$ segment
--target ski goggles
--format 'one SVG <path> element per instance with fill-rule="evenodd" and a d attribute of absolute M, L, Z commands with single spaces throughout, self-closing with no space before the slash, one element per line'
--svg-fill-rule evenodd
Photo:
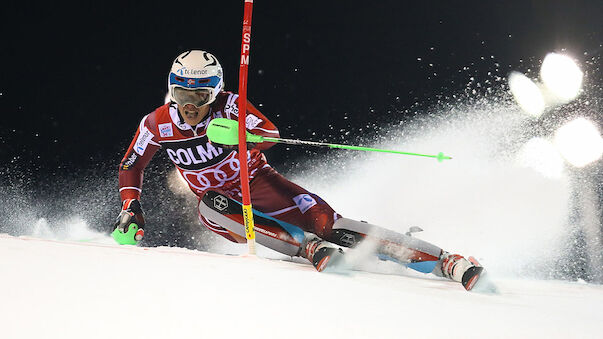
<path fill-rule="evenodd" d="M 212 94 L 212 90 L 207 88 L 197 89 L 186 89 L 179 87 L 173 87 L 173 98 L 175 102 L 181 106 L 185 106 L 187 104 L 192 104 L 196 106 L 196 107 L 200 107 L 206 104 L 210 101 Z"/>

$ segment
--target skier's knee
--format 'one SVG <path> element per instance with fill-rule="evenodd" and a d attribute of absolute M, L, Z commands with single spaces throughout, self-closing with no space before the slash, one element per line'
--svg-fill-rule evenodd
<path fill-rule="evenodd" d="M 318 213 L 314 213 L 312 216 L 312 221 L 314 228 L 315 234 L 324 239 L 328 239 L 331 235 L 334 221 L 334 213 L 326 211 L 321 211 Z"/>

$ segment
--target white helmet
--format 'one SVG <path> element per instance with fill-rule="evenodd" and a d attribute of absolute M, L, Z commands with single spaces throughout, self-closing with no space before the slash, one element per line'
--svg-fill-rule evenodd
<path fill-rule="evenodd" d="M 168 79 L 168 96 L 171 101 L 183 106 L 187 104 L 192 104 L 198 107 L 212 103 L 223 88 L 223 72 L 221 66 L 216 58 L 211 54 L 207 52 L 199 50 L 192 50 L 179 55 L 174 61 Z"/>

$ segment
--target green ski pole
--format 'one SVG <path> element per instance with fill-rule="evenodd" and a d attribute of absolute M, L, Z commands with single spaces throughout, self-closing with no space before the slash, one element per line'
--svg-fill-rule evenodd
<path fill-rule="evenodd" d="M 441 152 L 436 155 L 423 154 L 374 148 L 317 142 L 291 139 L 268 137 L 256 135 L 247 132 L 247 142 L 257 143 L 266 142 L 270 142 L 297 145 L 303 145 L 353 150 L 377 152 L 389 153 L 434 158 L 441 162 L 453 158 L 445 155 Z M 238 145 L 238 125 L 237 121 L 224 118 L 212 119 L 207 129 L 207 135 L 210 141 L 218 144 L 229 145 Z"/>

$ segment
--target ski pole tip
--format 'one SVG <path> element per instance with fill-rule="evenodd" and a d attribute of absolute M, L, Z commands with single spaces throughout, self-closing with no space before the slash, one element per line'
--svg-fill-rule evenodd
<path fill-rule="evenodd" d="M 436 158 L 438 162 L 442 162 L 444 160 L 449 160 L 453 158 L 449 156 L 445 156 L 443 152 L 439 152 L 437 156 L 436 157 Z"/>

